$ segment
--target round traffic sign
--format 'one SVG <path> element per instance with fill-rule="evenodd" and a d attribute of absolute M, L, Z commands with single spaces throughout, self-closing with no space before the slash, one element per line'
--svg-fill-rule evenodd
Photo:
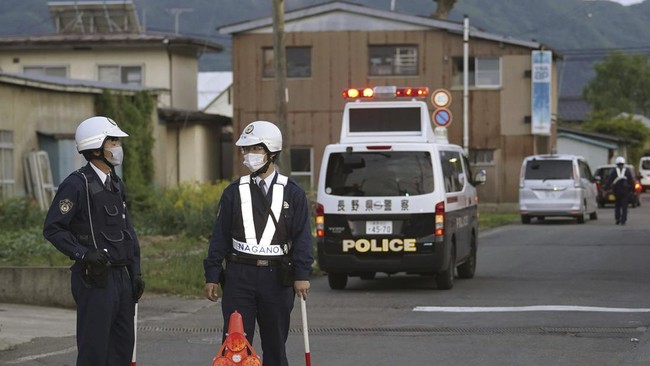
<path fill-rule="evenodd" d="M 452 121 L 452 117 L 451 113 L 448 109 L 444 108 L 440 108 L 436 110 L 435 110 L 432 115 L 432 119 L 435 125 L 438 126 L 443 127 L 447 127 Z"/>
<path fill-rule="evenodd" d="M 433 105 L 437 108 L 444 108 L 450 105 L 451 103 L 451 95 L 447 90 L 443 89 L 436 89 L 432 94 L 431 100 Z"/>

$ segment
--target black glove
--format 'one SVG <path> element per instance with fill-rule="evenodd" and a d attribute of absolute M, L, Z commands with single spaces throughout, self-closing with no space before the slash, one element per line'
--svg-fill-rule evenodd
<path fill-rule="evenodd" d="M 106 253 L 102 251 L 95 249 L 89 249 L 85 254 L 82 259 L 83 264 L 88 266 L 97 267 L 109 267 L 109 259 Z"/>
<path fill-rule="evenodd" d="M 145 283 L 142 279 L 140 275 L 137 275 L 133 277 L 132 282 L 132 287 L 133 299 L 136 304 L 138 301 L 142 296 L 144 292 L 145 287 Z"/>
<path fill-rule="evenodd" d="M 87 288 L 94 287 L 105 288 L 107 284 L 107 280 L 110 263 L 106 252 L 100 251 L 96 249 L 89 249 L 82 258 L 82 262 L 84 270 L 82 275 L 82 279 Z"/>

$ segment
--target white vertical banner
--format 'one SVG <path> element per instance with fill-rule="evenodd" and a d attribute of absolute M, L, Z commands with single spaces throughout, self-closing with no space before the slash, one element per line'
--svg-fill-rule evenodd
<path fill-rule="evenodd" d="M 532 112 L 531 115 L 531 133 L 534 135 L 550 135 L 551 131 L 551 87 L 552 55 L 552 51 L 532 51 L 532 68 L 531 103 Z"/>

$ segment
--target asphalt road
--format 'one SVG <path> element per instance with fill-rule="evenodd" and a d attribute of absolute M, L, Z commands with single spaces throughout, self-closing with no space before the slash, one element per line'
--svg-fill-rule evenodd
<path fill-rule="evenodd" d="M 580 225 L 571 220 L 551 219 L 526 225 L 515 224 L 483 232 L 479 237 L 477 277 L 470 280 L 457 279 L 454 289 L 447 291 L 436 290 L 433 278 L 402 275 L 378 275 L 375 280 L 350 279 L 344 291 L 329 290 L 326 277 L 313 278 L 311 296 L 307 301 L 312 366 L 347 365 L 427 365 L 442 364 L 467 365 L 650 365 L 650 341 L 647 332 L 650 322 L 650 224 L 650 194 L 642 196 L 642 207 L 630 209 L 627 226 L 615 226 L 612 207 L 598 209 L 599 219 Z M 220 344 L 221 321 L 219 304 L 203 300 L 146 295 L 140 306 L 138 365 L 209 365 Z M 29 366 L 44 365 L 75 365 L 74 336 L 41 337 L 0 354 L 0 364 Z M 288 346 L 290 365 L 304 365 L 303 337 L 301 330 L 300 303 L 296 300 Z M 254 348 L 261 353 L 257 337 Z"/>

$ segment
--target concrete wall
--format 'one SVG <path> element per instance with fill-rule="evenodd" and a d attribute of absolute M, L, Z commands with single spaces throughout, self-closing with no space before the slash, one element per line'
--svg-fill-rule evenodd
<path fill-rule="evenodd" d="M 52 306 L 72 308 L 76 306 L 71 294 L 70 279 L 70 272 L 68 267 L 0 267 L 0 302 L 5 303 L 14 303 L 44 306 Z"/>

